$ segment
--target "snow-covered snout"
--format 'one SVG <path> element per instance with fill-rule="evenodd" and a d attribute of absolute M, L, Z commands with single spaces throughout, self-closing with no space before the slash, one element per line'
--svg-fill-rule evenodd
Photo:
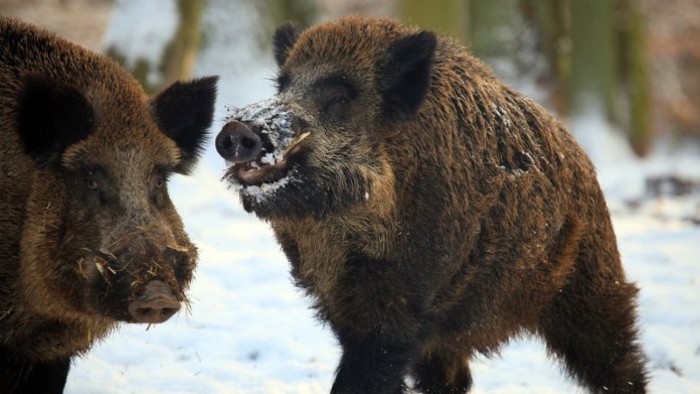
<path fill-rule="evenodd" d="M 285 178 L 291 167 L 292 158 L 301 150 L 301 143 L 310 133 L 295 133 L 292 123 L 292 115 L 276 99 L 260 102 L 235 110 L 216 138 L 215 146 L 218 152 L 230 165 L 225 177 L 233 183 L 237 183 L 242 186 L 259 186 L 265 184 L 272 184 Z"/>

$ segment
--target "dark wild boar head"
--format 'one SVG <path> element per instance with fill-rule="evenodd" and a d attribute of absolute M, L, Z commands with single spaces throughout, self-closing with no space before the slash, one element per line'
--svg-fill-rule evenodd
<path fill-rule="evenodd" d="M 58 83 L 40 76 L 26 76 L 17 106 L 17 127 L 26 151 L 36 165 L 21 244 L 20 271 L 21 290 L 28 306 L 38 314 L 68 318 L 100 318 L 130 322 L 161 323 L 179 310 L 196 264 L 197 252 L 185 232 L 180 218 L 169 198 L 167 184 L 169 176 L 174 173 L 187 174 L 195 164 L 211 123 L 216 92 L 216 76 L 173 85 L 150 100 L 132 82 L 110 81 L 110 74 L 93 78 L 107 83 L 84 87 Z"/>
<path fill-rule="evenodd" d="M 281 216 L 324 216 L 330 213 L 339 214 L 348 208 L 376 197 L 388 202 L 394 199 L 392 195 L 378 196 L 373 193 L 392 193 L 395 181 L 389 156 L 382 149 L 400 129 L 401 122 L 411 117 L 422 103 L 429 85 L 430 68 L 436 43 L 434 34 L 422 32 L 406 36 L 389 25 L 384 35 L 395 37 L 389 42 L 361 39 L 367 33 L 358 28 L 343 36 L 303 31 L 292 25 L 285 25 L 277 30 L 274 39 L 276 60 L 280 68 L 278 76 L 278 94 L 274 99 L 250 105 L 234 111 L 216 139 L 218 153 L 231 164 L 225 177 L 239 192 L 245 209 L 265 218 Z"/>

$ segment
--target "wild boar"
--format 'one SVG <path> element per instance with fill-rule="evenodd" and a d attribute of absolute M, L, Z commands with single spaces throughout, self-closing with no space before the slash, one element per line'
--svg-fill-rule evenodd
<path fill-rule="evenodd" d="M 274 37 L 278 92 L 275 98 L 234 111 L 215 140 L 218 153 L 230 163 L 224 178 L 239 192 L 244 208 L 269 222 L 291 265 L 293 279 L 313 298 L 319 318 L 330 324 L 343 350 L 331 393 L 404 393 L 406 376 L 412 376 L 416 390 L 425 393 L 465 393 L 473 383 L 468 363 L 475 353 L 492 354 L 511 338 L 525 333 L 542 336 L 550 352 L 560 359 L 572 377 L 592 392 L 644 393 L 646 378 L 643 356 L 637 342 L 635 300 L 637 288 L 625 278 L 609 214 L 591 162 L 566 128 L 538 104 L 507 87 L 483 64 L 454 41 L 389 20 L 353 16 L 302 29 L 286 24 L 278 29 Z"/>
<path fill-rule="evenodd" d="M 212 120 L 216 91 L 216 76 L 176 83 L 150 99 L 135 79 L 111 60 L 68 42 L 48 32 L 16 20 L 0 17 L 0 211 L 0 393 L 62 392 L 73 355 L 86 352 L 94 342 L 106 336 L 120 322 L 161 323 L 180 310 L 196 264 L 197 250 L 187 237 L 180 218 L 168 196 L 167 181 L 172 173 L 187 174 L 196 162 Z"/>

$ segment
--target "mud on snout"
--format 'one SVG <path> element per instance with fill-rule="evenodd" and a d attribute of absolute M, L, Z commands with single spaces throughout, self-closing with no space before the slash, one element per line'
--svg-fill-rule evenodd
<path fill-rule="evenodd" d="M 87 303 L 95 309 L 116 319 L 129 322 L 155 324 L 164 322 L 177 313 L 183 304 L 189 305 L 185 292 L 192 278 L 197 256 L 196 248 L 188 242 L 180 243 L 171 242 L 164 245 L 162 236 L 139 229 L 135 234 L 126 237 L 108 250 L 93 251 L 89 257 L 80 260 L 79 265 L 80 274 L 88 282 Z"/>
<path fill-rule="evenodd" d="M 228 168 L 224 178 L 243 194 L 262 194 L 271 193 L 285 185 L 290 179 L 294 164 L 301 150 L 301 143 L 310 135 L 309 131 L 304 133 L 295 130 L 292 113 L 287 107 L 275 98 L 255 103 L 242 108 L 234 109 L 216 139 L 215 143 L 217 151 L 227 162 Z"/>

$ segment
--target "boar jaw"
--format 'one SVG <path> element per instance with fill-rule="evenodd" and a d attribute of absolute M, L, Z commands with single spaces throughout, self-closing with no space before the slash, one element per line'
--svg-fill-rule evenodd
<path fill-rule="evenodd" d="M 267 156 L 245 163 L 232 163 L 228 170 L 227 177 L 236 179 L 242 186 L 259 186 L 263 184 L 273 184 L 283 179 L 287 174 L 291 166 L 290 159 L 302 149 L 299 144 L 312 133 L 306 132 L 293 140 L 292 143 L 282 150 L 281 156 L 275 156 L 271 161 Z"/>

